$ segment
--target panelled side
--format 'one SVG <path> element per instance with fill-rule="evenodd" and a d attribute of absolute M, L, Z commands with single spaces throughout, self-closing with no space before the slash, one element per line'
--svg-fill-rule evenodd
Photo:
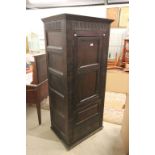
<path fill-rule="evenodd" d="M 51 121 L 51 126 L 53 129 L 60 137 L 61 138 L 65 140 L 68 139 L 66 135 L 68 130 L 67 125 L 67 84 L 66 80 L 67 76 L 66 55 L 66 29 L 65 27 L 66 23 L 65 19 L 58 19 L 60 20 L 56 20 L 45 22 L 45 33 L 46 45 L 47 61 L 48 71 L 47 69 L 48 74 L 48 78 L 49 94 L 50 101 Z"/>

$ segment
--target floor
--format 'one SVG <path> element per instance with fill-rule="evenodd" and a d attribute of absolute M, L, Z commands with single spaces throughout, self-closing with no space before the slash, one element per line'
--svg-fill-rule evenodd
<path fill-rule="evenodd" d="M 68 151 L 64 146 L 63 144 L 58 138 L 55 134 L 50 128 L 50 115 L 49 110 L 46 110 L 42 109 L 42 125 L 39 126 L 38 123 L 36 110 L 34 106 L 27 108 L 27 117 L 26 121 L 27 125 L 27 131 L 26 135 L 27 139 L 27 145 L 26 147 L 27 155 L 88 155 L 125 155 L 123 152 L 122 148 L 121 131 L 121 126 L 119 125 L 103 122 L 104 126 L 104 128 L 100 131 L 87 139 L 72 149 Z"/>
<path fill-rule="evenodd" d="M 104 121 L 111 123 L 117 124 L 120 125 L 122 124 L 123 120 L 124 111 L 126 99 L 126 94 L 114 92 L 107 92 L 107 90 L 105 94 L 104 109 Z"/>

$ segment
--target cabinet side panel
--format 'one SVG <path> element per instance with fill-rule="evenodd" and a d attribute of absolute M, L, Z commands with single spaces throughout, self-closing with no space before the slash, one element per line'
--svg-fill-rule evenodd
<path fill-rule="evenodd" d="M 66 23 L 65 19 L 50 21 L 44 23 L 45 27 L 46 50 L 47 56 L 47 66 L 48 78 L 49 94 L 50 102 L 51 122 L 51 126 L 62 139 L 66 140 L 67 138 L 66 134 L 67 132 L 67 93 L 66 76 L 67 72 L 66 59 Z"/>

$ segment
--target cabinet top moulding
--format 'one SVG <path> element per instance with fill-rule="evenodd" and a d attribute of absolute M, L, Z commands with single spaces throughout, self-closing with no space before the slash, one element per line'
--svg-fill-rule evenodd
<path fill-rule="evenodd" d="M 103 18 L 93 17 L 81 15 L 69 14 L 64 13 L 66 14 L 62 14 L 46 17 L 48 18 L 43 18 L 42 21 L 45 22 L 50 22 L 52 20 L 66 19 L 67 20 L 78 20 L 88 22 L 101 22 L 106 23 L 104 22 L 110 23 L 114 21 L 113 19 L 109 19 Z"/>

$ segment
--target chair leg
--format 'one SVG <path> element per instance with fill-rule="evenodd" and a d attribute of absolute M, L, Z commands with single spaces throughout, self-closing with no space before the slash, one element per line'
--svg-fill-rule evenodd
<path fill-rule="evenodd" d="M 39 125 L 41 125 L 41 107 L 40 102 L 36 102 L 37 113 L 38 117 Z"/>

